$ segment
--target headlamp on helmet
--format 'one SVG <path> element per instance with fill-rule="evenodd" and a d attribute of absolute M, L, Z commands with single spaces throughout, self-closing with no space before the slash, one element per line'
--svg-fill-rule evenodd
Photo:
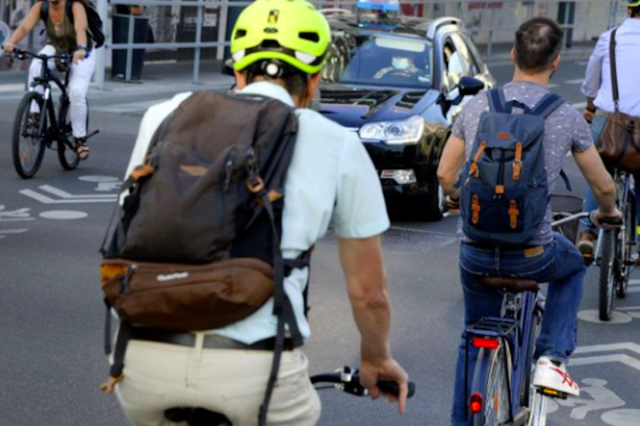
<path fill-rule="evenodd" d="M 319 72 L 322 67 L 331 38 L 329 25 L 324 16 L 310 3 L 305 0 L 257 0 L 245 9 L 240 16 L 232 33 L 231 46 L 231 51 L 235 69 L 240 71 L 255 63 L 272 60 L 284 62 L 305 73 L 312 74 Z"/>

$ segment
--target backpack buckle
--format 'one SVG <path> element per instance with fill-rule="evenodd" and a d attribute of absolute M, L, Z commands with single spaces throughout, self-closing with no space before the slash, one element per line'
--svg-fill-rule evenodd
<path fill-rule="evenodd" d="M 511 200 L 510 202 L 510 206 L 508 212 L 510 219 L 510 224 L 511 228 L 515 230 L 517 227 L 517 220 L 520 213 L 519 209 L 517 208 L 517 204 L 515 200 Z"/>
<path fill-rule="evenodd" d="M 151 175 L 155 172 L 155 168 L 148 162 L 146 162 L 142 165 L 139 165 L 132 171 L 131 176 L 132 177 L 134 181 L 138 181 L 143 178 Z"/>
<path fill-rule="evenodd" d="M 256 194 L 264 190 L 265 186 L 264 181 L 260 178 L 262 177 L 255 175 L 257 176 L 251 176 L 248 180 L 247 178 L 246 184 L 249 191 L 255 194 Z"/>
<path fill-rule="evenodd" d="M 479 199 L 478 195 L 473 195 L 472 200 L 472 207 L 471 205 L 472 213 L 472 224 L 477 225 L 479 221 L 479 214 L 481 210 L 480 204 L 479 203 Z"/>
<path fill-rule="evenodd" d="M 522 162 L 523 144 L 519 141 L 516 145 L 515 153 L 515 157 L 513 165 L 513 180 L 517 182 L 520 178 L 522 170 Z"/>
<path fill-rule="evenodd" d="M 487 142 L 483 141 L 480 145 L 473 159 L 470 170 L 469 174 L 477 178 L 479 177 L 479 173 L 478 162 L 482 156 L 487 147 Z"/>

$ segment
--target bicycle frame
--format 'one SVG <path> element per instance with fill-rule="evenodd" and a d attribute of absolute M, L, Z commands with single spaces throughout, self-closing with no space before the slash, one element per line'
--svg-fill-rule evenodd
<path fill-rule="evenodd" d="M 43 98 L 44 100 L 44 107 L 51 120 L 51 126 L 53 130 L 53 134 L 45 135 L 47 138 L 60 140 L 64 130 L 63 128 L 67 110 L 69 106 L 67 87 L 70 75 L 68 71 L 65 74 L 64 83 L 50 69 L 48 63 L 51 58 L 44 56 L 34 56 L 34 60 L 39 60 L 43 62 L 43 66 L 41 70 L 41 75 L 35 78 L 31 86 L 30 91 L 34 91 L 40 85 L 44 90 Z M 56 115 L 55 106 L 51 98 L 51 86 L 50 82 L 54 82 L 62 93 L 58 114 Z M 44 123 L 46 118 L 45 114 L 41 114 L 39 128 L 43 128 Z"/>

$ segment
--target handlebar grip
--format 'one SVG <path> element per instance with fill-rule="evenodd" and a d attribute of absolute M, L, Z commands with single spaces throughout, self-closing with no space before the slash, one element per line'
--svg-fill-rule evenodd
<path fill-rule="evenodd" d="M 400 391 L 399 386 L 397 382 L 389 381 L 379 381 L 376 386 L 384 393 L 392 395 L 398 397 Z M 416 387 L 415 382 L 409 380 L 408 385 L 408 398 L 411 398 L 415 393 Z"/>

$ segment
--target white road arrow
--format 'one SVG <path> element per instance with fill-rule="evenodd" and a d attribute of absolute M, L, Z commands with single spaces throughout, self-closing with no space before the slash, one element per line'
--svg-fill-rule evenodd
<path fill-rule="evenodd" d="M 20 193 L 44 204 L 62 204 L 85 203 L 112 203 L 117 201 L 117 194 L 86 194 L 74 195 L 49 185 L 44 185 L 39 187 L 39 189 L 58 198 L 52 198 L 49 196 L 39 192 L 29 189 L 21 190 Z"/>
<path fill-rule="evenodd" d="M 11 211 L 5 211 L 5 206 L 0 205 L 0 222 L 26 221 L 34 220 L 34 218 L 30 217 L 30 208 L 22 208 L 17 210 Z"/>
<path fill-rule="evenodd" d="M 6 234 L 18 234 L 23 233 L 28 231 L 28 229 L 7 229 L 1 230 L 0 228 L 0 239 L 4 238 L 8 235 Z"/>
<path fill-rule="evenodd" d="M 618 362 L 640 371 L 640 360 L 626 354 L 617 353 L 615 354 L 572 358 L 570 362 L 570 366 L 576 366 L 597 364 Z M 578 347 L 573 355 L 587 354 L 603 352 L 616 352 L 627 351 L 640 355 L 640 345 L 632 342 L 619 343 Z"/>

